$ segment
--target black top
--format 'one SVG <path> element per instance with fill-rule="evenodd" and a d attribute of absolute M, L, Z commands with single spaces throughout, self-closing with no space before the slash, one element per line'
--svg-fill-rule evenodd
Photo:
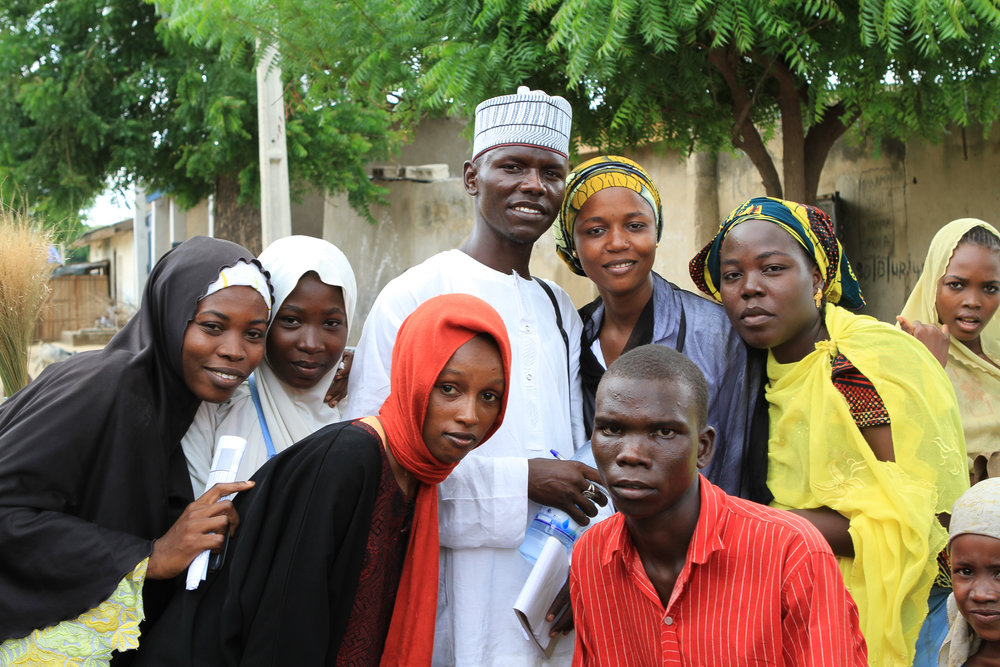
<path fill-rule="evenodd" d="M 391 488 L 386 488 L 381 472 L 383 455 L 380 440 L 369 427 L 358 422 L 344 422 L 327 426 L 272 458 L 254 474 L 255 488 L 239 494 L 234 501 L 242 522 L 228 546 L 225 565 L 195 590 L 177 594 L 160 621 L 140 643 L 137 665 L 220 667 L 226 665 L 333 665 L 349 622 L 365 554 L 376 496 L 399 488 L 390 476 Z"/>
<path fill-rule="evenodd" d="M 595 412 L 595 401 L 597 389 L 605 369 L 594 353 L 592 347 L 599 334 L 603 319 L 594 316 L 603 304 L 603 300 L 599 297 L 577 311 L 584 323 L 584 329 L 582 335 L 580 357 L 580 374 L 584 403 L 583 407 L 585 428 L 589 438 L 592 434 Z M 653 342 L 655 303 L 654 295 L 652 294 L 644 307 L 621 353 L 623 355 L 633 349 Z M 686 337 L 686 321 L 681 310 L 681 331 L 678 337 L 677 351 L 683 353 L 684 341 Z M 677 288 L 671 283 L 671 287 Z"/>
<path fill-rule="evenodd" d="M 164 534 L 193 496 L 180 443 L 200 403 L 184 384 L 180 354 L 186 327 L 197 311 L 197 302 L 222 269 L 240 260 L 256 261 L 246 249 L 226 241 L 196 236 L 169 252 L 156 264 L 147 282 L 139 311 L 103 350 L 83 353 L 47 368 L 39 377 L 0 406 L 0 640 L 25 636 L 35 629 L 75 617 L 108 598 L 124 576 L 152 552 L 152 540 Z M 145 582 L 144 591 L 146 619 L 154 618 L 172 589 L 171 582 Z"/>

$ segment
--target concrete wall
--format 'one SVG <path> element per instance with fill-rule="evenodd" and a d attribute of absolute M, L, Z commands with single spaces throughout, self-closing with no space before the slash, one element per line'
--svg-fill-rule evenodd
<path fill-rule="evenodd" d="M 195 236 L 210 236 L 209 223 L 209 210 L 208 199 L 201 201 L 192 208 L 185 211 L 185 215 L 186 227 L 184 237 L 186 239 Z"/>
<path fill-rule="evenodd" d="M 356 343 L 363 319 L 381 288 L 391 279 L 437 252 L 459 246 L 469 233 L 473 218 L 473 200 L 465 191 L 460 177 L 464 161 L 470 157 L 471 144 L 464 134 L 466 123 L 450 119 L 427 121 L 418 128 L 411 144 L 404 148 L 395 164 L 448 163 L 452 179 L 437 182 L 379 181 L 390 190 L 389 205 L 372 211 L 378 223 L 372 227 L 349 207 L 344 196 L 327 199 L 322 236 L 340 247 L 351 261 L 359 281 L 358 321 L 349 338 Z M 664 197 L 665 226 L 654 269 L 672 281 L 690 285 L 686 270 L 687 262 L 718 224 L 715 182 L 716 158 L 702 154 L 685 161 L 677 151 L 665 151 L 660 147 L 646 147 L 634 155 L 669 197 Z M 554 237 L 550 229 L 536 244 L 531 263 L 532 274 L 557 281 L 569 294 L 577 306 L 584 305 L 598 296 L 591 280 L 574 274 L 556 255 Z M 576 164 L 592 155 L 581 155 Z"/>
<path fill-rule="evenodd" d="M 325 200 L 324 194 L 313 189 L 301 195 L 298 201 L 291 201 L 291 210 L 292 232 L 296 235 L 305 235 L 317 237 L 322 237 L 323 231 Z"/>
<path fill-rule="evenodd" d="M 373 226 L 349 207 L 345 196 L 332 197 L 326 200 L 322 237 L 338 246 L 350 260 L 358 281 L 357 320 L 348 335 L 352 343 L 357 342 L 364 317 L 378 293 L 387 282 L 407 269 L 442 250 L 455 247 L 467 236 L 472 214 L 472 200 L 465 192 L 460 179 L 454 178 L 430 183 L 399 181 L 384 183 L 390 188 L 389 205 L 372 211 L 378 223 Z"/>
<path fill-rule="evenodd" d="M 920 273 L 927 245 L 938 228 L 954 218 L 972 216 L 1000 224 L 1000 188 L 996 184 L 1000 166 L 1000 126 L 984 139 L 980 129 L 956 130 L 940 145 L 915 140 L 905 145 L 896 141 L 879 147 L 847 138 L 833 146 L 819 186 L 820 195 L 840 193 L 838 232 L 870 303 L 864 312 L 892 322 Z M 346 198 L 310 193 L 292 207 L 293 233 L 323 237 L 339 246 L 351 260 L 359 281 L 358 320 L 349 338 L 356 342 L 364 317 L 379 291 L 389 280 L 433 254 L 460 245 L 470 231 L 473 215 L 472 202 L 461 182 L 462 165 L 472 150 L 464 121 L 432 118 L 421 125 L 393 163 L 399 165 L 447 163 L 451 178 L 437 182 L 379 181 L 389 189 L 388 205 L 372 211 L 378 224 L 370 225 L 347 205 Z M 661 191 L 664 211 L 664 230 L 653 268 L 666 278 L 693 291 L 687 268 L 688 261 L 713 235 L 721 219 L 745 199 L 764 193 L 759 176 L 747 158 L 740 154 L 697 154 L 687 157 L 661 146 L 650 146 L 628 154 L 648 170 Z M 558 281 L 580 306 L 597 296 L 590 280 L 573 275 L 556 256 L 551 231 L 536 244 L 531 269 L 534 274 Z M 186 237 L 208 232 L 208 208 L 204 203 L 185 213 Z M 780 170 L 780 139 L 770 145 Z M 573 163 L 578 164 L 594 154 L 582 154 Z"/>
<path fill-rule="evenodd" d="M 184 210 L 180 209 L 173 198 L 161 197 L 146 205 L 145 194 L 141 189 L 137 192 L 136 205 L 136 218 L 143 230 L 143 235 L 136 239 L 130 232 L 127 240 L 115 241 L 116 247 L 120 245 L 119 256 L 135 257 L 138 252 L 144 257 L 150 254 L 154 256 L 154 262 L 175 244 L 195 236 L 213 236 L 211 199 L 202 200 L 192 208 Z M 326 205 L 326 198 L 321 192 L 309 191 L 291 206 L 293 233 L 321 237 L 323 233 L 324 209 Z M 149 270 L 140 270 L 135 259 L 128 259 L 126 264 L 116 265 L 112 270 L 119 300 L 132 307 L 137 307 Z M 150 249 L 145 245 L 147 217 L 152 231 L 151 235 L 154 247 Z M 91 253 L 102 243 L 107 247 L 107 241 L 91 245 Z M 97 260 L 111 257 L 103 255 L 93 255 Z M 147 268 L 144 262 L 142 268 Z"/>
<path fill-rule="evenodd" d="M 471 128 L 466 120 L 446 118 L 429 118 L 422 122 L 414 131 L 410 141 L 390 163 L 398 165 L 418 165 L 432 163 L 443 163 L 449 166 L 450 177 L 461 177 L 465 160 L 470 160 L 472 147 L 471 136 Z"/>
<path fill-rule="evenodd" d="M 350 334 L 351 343 L 357 342 L 364 318 L 381 288 L 394 277 L 438 252 L 459 246 L 469 233 L 473 213 L 472 200 L 465 192 L 461 179 L 464 162 L 470 158 L 471 142 L 466 136 L 467 121 L 452 119 L 427 119 L 415 129 L 408 143 L 391 159 L 378 162 L 380 166 L 399 166 L 441 163 L 448 165 L 449 179 L 426 183 L 401 180 L 378 180 L 377 184 L 389 190 L 389 205 L 372 209 L 377 224 L 372 225 L 350 207 L 345 196 L 326 197 L 322 203 L 322 225 L 314 232 L 296 229 L 296 233 L 319 236 L 337 245 L 350 259 L 358 280 L 359 300 L 356 310 L 359 319 Z M 301 223 L 293 208 L 293 225 Z"/>
<path fill-rule="evenodd" d="M 356 274 L 359 292 L 355 325 L 349 333 L 351 343 L 357 343 L 364 318 L 382 287 L 390 280 L 409 268 L 442 251 L 457 247 L 468 237 L 473 219 L 473 198 L 466 193 L 461 178 L 430 182 L 397 181 L 388 183 L 390 205 L 373 211 L 377 224 L 370 224 L 352 210 L 343 196 L 327 199 L 322 237 L 338 246 L 348 257 Z M 556 256 L 551 229 L 536 245 L 530 268 L 533 274 L 555 280 L 569 292 L 575 303 L 582 304 L 593 299 L 597 292 L 589 280 L 574 275 Z"/>
<path fill-rule="evenodd" d="M 955 129 L 943 142 L 936 144 L 921 140 L 890 142 L 878 147 L 849 138 L 842 139 L 833 147 L 820 180 L 819 195 L 839 193 L 841 205 L 838 232 L 869 305 L 862 312 L 892 323 L 919 276 L 931 238 L 945 223 L 960 217 L 978 217 L 995 225 L 1000 223 L 1000 188 L 996 174 L 1000 173 L 1000 126 L 995 126 L 986 138 L 981 128 Z M 718 207 L 722 217 L 746 199 L 763 193 L 757 172 L 743 155 L 721 155 L 718 159 Z M 780 157 L 780 142 L 770 146 Z"/>
<path fill-rule="evenodd" d="M 846 205 L 842 238 L 870 303 L 868 312 L 881 319 L 891 320 L 899 311 L 920 274 L 931 238 L 946 222 L 963 217 L 980 218 L 996 226 L 1000 221 L 1000 188 L 997 177 L 1000 172 L 1000 127 L 995 126 L 990 136 L 985 139 L 980 129 L 970 129 L 964 133 L 957 131 L 941 144 L 914 141 L 891 151 L 882 151 L 880 158 L 863 160 L 866 169 L 846 169 L 851 151 L 841 151 L 835 170 L 829 174 Z"/>
<path fill-rule="evenodd" d="M 133 241 L 133 233 L 131 229 L 90 244 L 90 257 L 91 261 L 109 260 L 111 275 L 111 299 L 133 309 L 138 307 L 141 296 L 137 289 L 137 282 L 135 278 L 135 268 Z"/>
<path fill-rule="evenodd" d="M 1000 172 L 1000 130 L 999 126 L 985 139 L 980 129 L 957 130 L 940 145 L 917 140 L 906 144 L 892 142 L 880 147 L 845 137 L 830 152 L 819 187 L 820 195 L 840 193 L 838 232 L 857 274 L 869 304 L 863 312 L 893 322 L 921 270 L 928 242 L 940 226 L 955 218 L 970 216 L 1000 224 L 1000 192 L 995 175 Z M 379 224 L 371 226 L 349 208 L 344 197 L 327 199 L 322 236 L 340 246 L 351 260 L 359 279 L 359 314 L 364 316 L 381 287 L 405 269 L 442 250 L 458 246 L 467 235 L 472 221 L 472 203 L 458 177 L 470 143 L 462 133 L 463 124 L 455 121 L 433 121 L 419 129 L 399 160 L 401 164 L 448 162 L 454 179 L 434 183 L 388 182 L 390 205 L 374 212 Z M 760 178 L 752 164 L 741 154 L 695 154 L 688 158 L 659 146 L 650 146 L 628 154 L 647 169 L 660 189 L 664 211 L 664 230 L 653 268 L 666 278 L 693 291 L 687 268 L 690 258 L 713 236 L 721 219 L 746 199 L 763 194 Z M 588 279 L 573 275 L 556 256 L 550 231 L 537 243 L 532 261 L 532 273 L 559 281 L 579 306 L 596 297 L 596 290 Z M 780 171 L 780 139 L 771 144 Z M 354 341 L 360 331 L 360 320 L 350 338 Z M 573 164 L 578 164 L 594 154 L 583 154 Z"/>

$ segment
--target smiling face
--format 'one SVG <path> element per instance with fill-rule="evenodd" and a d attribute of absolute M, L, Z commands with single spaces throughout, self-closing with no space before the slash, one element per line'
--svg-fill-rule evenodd
<path fill-rule="evenodd" d="M 564 193 L 568 164 L 565 158 L 547 149 L 519 146 L 508 146 L 490 150 L 474 162 L 466 162 L 463 178 L 467 192 L 476 197 L 476 224 L 483 224 L 497 239 L 518 244 L 531 245 L 550 227 L 558 212 Z"/>
<path fill-rule="evenodd" d="M 347 317 L 342 288 L 324 284 L 311 270 L 300 278 L 296 287 L 282 303 L 267 334 L 267 361 L 282 382 L 299 389 L 310 389 L 332 370 L 339 360 L 346 344 L 348 335 Z"/>
<path fill-rule="evenodd" d="M 499 349 L 493 339 L 484 335 L 477 335 L 459 348 L 445 365 L 432 388 L 422 429 L 422 437 L 431 454 L 442 463 L 456 463 L 479 446 L 499 416 L 505 389 L 504 369 Z"/>
<path fill-rule="evenodd" d="M 978 346 L 982 330 L 994 315 L 1000 302 L 1000 255 L 995 250 L 968 243 L 960 243 L 955 249 L 944 275 L 939 281 L 936 302 L 940 323 L 947 325 L 949 333 L 967 345 Z"/>
<path fill-rule="evenodd" d="M 697 473 L 710 459 L 714 442 L 714 431 L 709 427 L 698 429 L 699 418 L 693 391 L 687 383 L 674 378 L 650 380 L 606 375 L 598 387 L 592 448 L 599 472 L 616 508 L 631 519 L 644 519 L 688 508 L 698 498 Z"/>
<path fill-rule="evenodd" d="M 573 229 L 574 243 L 580 263 L 588 277 L 597 285 L 603 296 L 626 294 L 642 289 L 652 290 L 651 273 L 656 251 L 656 224 L 653 209 L 645 199 L 633 190 L 623 187 L 610 187 L 599 191 L 588 198 L 578 213 Z"/>
<path fill-rule="evenodd" d="M 1000 540 L 988 536 L 973 534 L 961 534 L 952 539 L 950 547 L 953 587 L 956 602 L 962 614 L 983 639 L 989 641 L 1000 641 Z"/>
<path fill-rule="evenodd" d="M 720 293 L 723 305 L 735 329 L 748 344 L 758 349 L 771 349 L 776 359 L 783 363 L 796 362 L 812 351 L 824 321 L 814 299 L 815 292 L 824 285 L 818 269 L 806 254 L 805 249 L 788 233 L 776 224 L 761 220 L 751 220 L 735 226 L 725 238 L 720 249 Z"/>
<path fill-rule="evenodd" d="M 184 381 L 190 391 L 203 401 L 219 403 L 229 399 L 237 387 L 243 382 L 262 360 L 265 348 L 264 343 L 268 312 L 264 300 L 255 289 L 245 286 L 235 286 L 222 289 L 202 299 L 199 303 L 197 312 L 186 328 L 182 348 L 182 368 Z"/>

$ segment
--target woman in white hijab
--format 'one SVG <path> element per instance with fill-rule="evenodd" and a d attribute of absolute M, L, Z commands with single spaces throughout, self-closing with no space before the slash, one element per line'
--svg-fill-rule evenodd
<path fill-rule="evenodd" d="M 277 240 L 261 253 L 259 260 L 270 275 L 274 291 L 274 310 L 267 334 L 265 362 L 261 364 L 250 381 L 242 386 L 230 401 L 221 405 L 203 404 L 182 442 L 195 492 L 204 488 L 209 473 L 215 446 L 222 435 L 234 435 L 246 438 L 247 446 L 237 474 L 238 481 L 247 479 L 272 456 L 326 425 L 341 420 L 339 409 L 326 405 L 324 397 L 339 366 L 353 316 L 357 297 L 355 276 L 347 258 L 337 247 L 321 239 L 304 236 L 292 236 Z"/>
<path fill-rule="evenodd" d="M 994 664 L 1000 654 L 1000 478 L 990 478 L 976 484 L 963 494 L 955 504 L 951 515 L 949 548 L 953 579 L 953 592 L 948 599 L 949 632 L 940 651 L 939 667 L 973 667 Z"/>

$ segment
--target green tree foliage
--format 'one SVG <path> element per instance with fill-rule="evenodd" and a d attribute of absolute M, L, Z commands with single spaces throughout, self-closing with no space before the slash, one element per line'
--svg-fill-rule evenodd
<path fill-rule="evenodd" d="M 0 4 L 0 186 L 30 202 L 36 214 L 50 220 L 78 220 L 79 211 L 110 184 L 118 187 L 139 179 L 147 188 L 171 193 L 188 205 L 213 192 L 220 177 L 238 180 L 241 200 L 254 203 L 259 195 L 256 94 L 253 54 L 245 43 L 232 47 L 223 58 L 218 49 L 195 45 L 166 28 L 153 5 L 137 0 L 74 0 L 68 3 L 39 0 L 6 0 Z M 383 193 L 366 177 L 366 162 L 387 154 L 395 138 L 387 111 L 368 105 L 334 104 L 313 99 L 304 85 L 290 85 L 286 93 L 287 131 L 291 181 L 298 186 L 310 185 L 348 194 L 350 202 L 362 212 Z"/>
<path fill-rule="evenodd" d="M 813 202 L 825 159 L 834 141 L 854 125 L 873 138 L 940 137 L 952 127 L 977 122 L 988 127 L 1000 110 L 1000 2 L 996 0 L 496 0 L 374 0 L 362 3 L 331 0 L 235 0 L 209 6 L 195 0 L 174 0 L 165 4 L 176 21 L 191 33 L 230 47 L 251 36 L 279 43 L 287 65 L 318 83 L 382 105 L 387 94 L 398 103 L 398 122 L 412 121 L 428 108 L 469 115 L 476 102 L 524 83 L 567 95 L 575 108 L 574 133 L 584 142 L 610 149 L 660 141 L 685 151 L 739 149 L 752 159 L 769 194 Z M 782 139 L 781 175 L 766 143 L 780 128 Z"/>
<path fill-rule="evenodd" d="M 549 43 L 566 57 L 565 72 L 570 86 L 594 86 L 603 102 L 583 119 L 584 131 L 602 143 L 633 142 L 659 137 L 678 147 L 720 149 L 728 143 L 746 153 L 757 167 L 767 194 L 814 202 L 822 166 L 833 143 L 855 122 L 871 136 L 905 138 L 914 134 L 937 139 L 953 124 L 965 125 L 974 120 L 989 126 L 1000 108 L 1000 4 L 987 0 L 945 2 L 921 0 L 883 2 L 860 0 L 677 2 L 545 1 L 550 8 L 560 4 Z M 776 128 L 781 128 L 783 175 L 781 179 L 765 143 Z"/>

